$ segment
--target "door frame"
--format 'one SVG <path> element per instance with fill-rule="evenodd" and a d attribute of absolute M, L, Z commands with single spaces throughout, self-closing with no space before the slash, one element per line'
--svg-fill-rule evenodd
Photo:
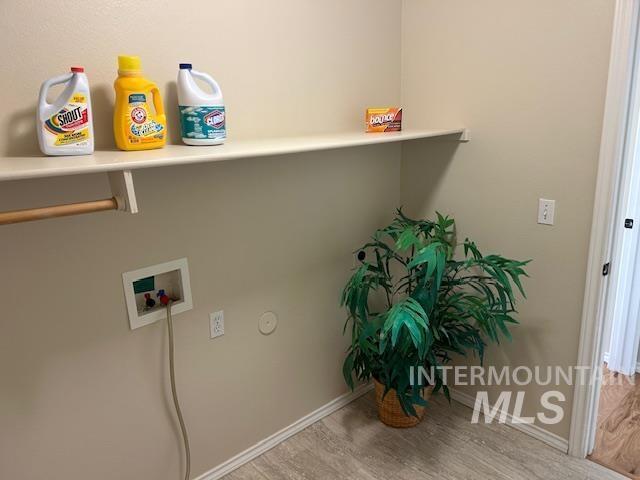
<path fill-rule="evenodd" d="M 577 365 L 594 369 L 602 365 L 605 301 L 610 276 L 603 276 L 603 266 L 611 261 L 611 255 L 616 207 L 619 194 L 625 144 L 629 115 L 636 49 L 638 44 L 638 24 L 640 20 L 640 0 L 616 0 L 607 90 L 597 176 L 583 305 L 579 349 Z M 589 454 L 594 442 L 600 386 L 600 381 L 598 377 L 593 384 L 575 385 L 569 442 L 569 455 L 584 458 Z"/>

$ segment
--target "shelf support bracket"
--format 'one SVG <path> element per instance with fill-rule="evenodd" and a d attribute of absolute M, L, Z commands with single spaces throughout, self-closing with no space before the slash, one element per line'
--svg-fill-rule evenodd
<path fill-rule="evenodd" d="M 461 134 L 459 140 L 461 142 L 469 142 L 470 140 L 470 132 L 468 128 L 465 128 L 463 132 Z"/>
<path fill-rule="evenodd" d="M 139 213 L 135 192 L 132 174 L 131 170 L 124 170 L 122 171 L 108 172 L 109 181 L 113 195 L 118 204 L 118 210 L 134 214 Z"/>

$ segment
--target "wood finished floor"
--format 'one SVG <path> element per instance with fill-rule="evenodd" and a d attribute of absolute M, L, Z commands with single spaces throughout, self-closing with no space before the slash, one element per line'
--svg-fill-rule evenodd
<path fill-rule="evenodd" d="M 440 480 L 546 480 L 589 479 L 618 480 L 623 477 L 591 461 L 572 458 L 506 425 L 494 424 L 470 424 L 472 410 L 454 401 L 450 407 L 442 395 L 434 396 L 424 422 L 414 429 L 397 430 L 385 426 L 377 420 L 373 394 L 370 393 L 313 425 L 225 477 L 225 480 Z"/>
<path fill-rule="evenodd" d="M 640 375 L 635 374 L 635 385 L 631 384 L 625 376 L 613 377 L 613 373 L 607 370 L 605 365 L 604 380 L 600 395 L 595 446 L 594 450 L 590 458 L 595 461 L 626 475 L 630 478 L 640 480 Z M 619 384 L 611 379 L 616 378 L 622 380 Z"/>

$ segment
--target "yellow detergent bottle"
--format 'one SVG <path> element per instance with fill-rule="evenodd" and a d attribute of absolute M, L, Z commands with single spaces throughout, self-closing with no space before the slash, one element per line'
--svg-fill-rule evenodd
<path fill-rule="evenodd" d="M 143 77 L 140 58 L 135 56 L 118 56 L 118 77 L 114 84 L 116 94 L 114 118 L 114 134 L 117 147 L 123 150 L 141 150 L 161 148 L 165 145 L 167 133 L 166 118 L 159 90 L 156 84 Z M 153 103 L 153 109 L 149 107 Z"/>

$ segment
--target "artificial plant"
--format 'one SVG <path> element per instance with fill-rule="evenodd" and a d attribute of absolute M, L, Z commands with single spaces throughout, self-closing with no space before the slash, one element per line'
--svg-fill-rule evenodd
<path fill-rule="evenodd" d="M 425 405 L 420 384 L 411 381 L 411 375 L 420 367 L 435 369 L 434 392 L 442 388 L 448 399 L 449 393 L 438 368 L 450 361 L 453 353 L 466 356 L 470 353 L 477 354 L 482 362 L 487 342 L 499 342 L 501 335 L 510 340 L 509 326 L 518 323 L 514 317 L 516 301 L 514 287 L 525 297 L 521 277 L 527 275 L 523 267 L 529 262 L 509 259 L 499 255 L 483 255 L 472 241 L 467 239 L 462 243 L 464 255 L 457 259 L 455 255 L 457 245 L 454 219 L 437 213 L 436 221 L 410 219 L 399 209 L 391 225 L 376 231 L 371 241 L 358 250 L 359 265 L 343 289 L 341 303 L 349 311 L 345 329 L 351 327 L 351 342 L 343 367 L 346 383 L 354 389 L 354 377 L 364 382 L 374 378 L 385 386 L 385 394 L 391 389 L 395 389 L 402 408 L 407 415 L 416 415 L 414 405 Z"/>

